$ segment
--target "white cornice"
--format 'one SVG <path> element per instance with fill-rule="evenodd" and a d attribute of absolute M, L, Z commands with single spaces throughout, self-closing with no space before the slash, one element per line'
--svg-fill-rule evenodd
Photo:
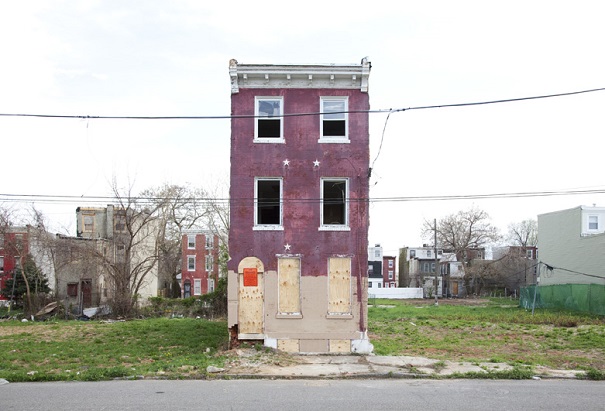
<path fill-rule="evenodd" d="M 371 66 L 370 62 L 365 57 L 359 65 L 354 64 L 344 65 L 279 65 L 257 64 L 240 64 L 234 59 L 230 60 L 229 69 L 232 94 L 238 93 L 240 88 L 323 88 L 346 89 L 359 89 L 363 92 L 368 92 L 368 82 Z"/>

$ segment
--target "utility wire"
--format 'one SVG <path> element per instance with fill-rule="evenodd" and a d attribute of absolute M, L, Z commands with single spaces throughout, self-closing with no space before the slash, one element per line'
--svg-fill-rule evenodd
<path fill-rule="evenodd" d="M 117 200 L 136 202 L 145 202 L 152 203 L 166 200 L 170 201 L 212 203 L 227 203 L 232 202 L 235 206 L 257 200 L 252 198 L 231 198 L 191 197 L 158 197 L 136 196 L 127 197 L 105 196 L 46 195 L 38 194 L 0 194 L 0 201 L 11 202 L 69 203 L 78 204 L 113 202 Z M 345 201 L 349 203 L 368 202 L 409 202 L 432 201 L 444 201 L 478 199 L 513 198 L 541 197 L 554 196 L 596 194 L 605 194 L 605 188 L 601 189 L 528 192 L 481 194 L 459 195 L 421 196 L 362 198 L 349 198 Z M 322 203 L 322 198 L 281 198 L 281 203 Z"/>
<path fill-rule="evenodd" d="M 546 268 L 550 271 L 554 270 L 558 270 L 565 271 L 571 273 L 599 279 L 603 280 L 605 278 L 602 276 L 580 272 L 568 269 L 559 267 L 556 267 L 540 261 L 540 263 L 545 265 Z"/>
<path fill-rule="evenodd" d="M 605 91 L 604 87 L 584 90 L 535 96 L 474 102 L 420 106 L 415 106 L 406 108 L 374 110 L 362 110 L 331 112 L 327 113 L 320 112 L 283 114 L 274 116 L 275 117 L 318 116 L 324 114 L 361 113 L 390 113 L 416 110 L 459 107 L 494 104 L 532 100 L 568 96 L 601 91 Z M 200 120 L 257 118 L 266 117 L 257 115 L 233 115 L 211 116 L 207 115 L 201 116 L 116 116 L 66 115 L 44 114 L 8 113 L 0 113 L 0 117 L 25 117 L 79 119 L 99 119 L 132 120 Z"/>

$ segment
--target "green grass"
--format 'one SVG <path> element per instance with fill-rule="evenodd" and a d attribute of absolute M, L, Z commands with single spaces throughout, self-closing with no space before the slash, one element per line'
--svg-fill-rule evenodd
<path fill-rule="evenodd" d="M 369 308 L 369 326 L 370 338 L 378 355 L 411 355 L 443 360 L 477 362 L 502 362 L 514 365 L 539 365 L 564 369 L 605 370 L 605 318 L 572 312 L 536 310 L 535 315 L 518 307 L 515 302 L 508 299 L 489 299 L 476 304 L 461 305 L 455 300 L 440 300 L 438 307 L 428 300 L 377 300 L 376 305 Z M 392 308 L 380 307 L 389 304 Z"/>
<path fill-rule="evenodd" d="M 8 322 L 0 323 L 0 377 L 13 382 L 17 381 L 102 380 L 117 378 L 159 377 L 164 378 L 200 378 L 205 376 L 207 365 L 222 366 L 225 359 L 221 354 L 228 341 L 226 322 L 183 318 L 179 319 L 153 319 L 106 323 L 96 322 L 48 322 L 32 323 Z"/>
<path fill-rule="evenodd" d="M 421 356 L 442 361 L 436 366 L 443 366 L 445 360 L 475 363 L 493 362 L 510 364 L 514 368 L 460 376 L 467 378 L 529 378 L 533 366 L 541 365 L 554 368 L 585 370 L 585 379 L 605 379 L 605 318 L 575 313 L 536 310 L 535 314 L 518 308 L 514 301 L 503 299 L 482 300 L 468 305 L 454 305 L 456 300 L 440 300 L 438 306 L 427 300 L 377 300 L 369 309 L 369 332 L 376 354 Z M 224 367 L 229 358 L 227 352 L 228 334 L 226 322 L 187 318 L 153 318 L 120 322 L 76 321 L 21 322 L 17 321 L 0 321 L 0 378 L 15 382 L 20 381 L 105 380 L 117 378 L 206 378 L 206 366 Z"/>

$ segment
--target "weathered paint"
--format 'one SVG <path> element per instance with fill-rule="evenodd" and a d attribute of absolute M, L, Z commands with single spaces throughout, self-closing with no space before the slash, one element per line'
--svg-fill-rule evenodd
<path fill-rule="evenodd" d="M 229 284 L 229 328 L 236 328 L 239 320 L 232 314 L 237 305 L 232 284 L 238 278 L 238 264 L 247 257 L 257 257 L 264 265 L 264 335 L 269 339 L 277 339 L 278 345 L 306 352 L 329 352 L 332 339 L 339 351 L 348 346 L 344 341 L 363 339 L 366 330 L 367 294 L 364 289 L 367 284 L 367 251 L 369 176 L 369 132 L 368 123 L 369 97 L 361 88 L 278 88 L 246 88 L 245 82 L 241 82 L 232 96 L 231 165 L 231 198 Z M 283 228 L 278 230 L 254 230 L 254 185 L 257 177 L 282 179 L 282 205 Z M 348 179 L 348 230 L 320 230 L 321 209 L 320 204 L 322 178 Z M 321 113 L 320 98 L 331 96 L 348 97 L 348 143 L 320 143 L 320 115 L 287 116 L 290 114 Z M 254 117 L 256 96 L 266 97 L 279 96 L 283 98 L 283 142 L 255 143 L 255 121 Z M 339 315 L 335 320 L 329 316 L 329 260 L 334 257 L 350 258 L 350 315 Z M 278 257 L 292 257 L 300 260 L 300 313 L 279 313 Z"/>

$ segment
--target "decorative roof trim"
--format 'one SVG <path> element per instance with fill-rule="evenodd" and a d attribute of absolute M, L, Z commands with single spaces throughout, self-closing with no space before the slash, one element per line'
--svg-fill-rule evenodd
<path fill-rule="evenodd" d="M 366 56 L 361 60 L 361 64 L 338 65 L 334 64 L 326 65 L 279 65 L 257 64 L 240 64 L 234 59 L 230 60 L 229 67 L 232 94 L 238 93 L 240 88 L 323 88 L 346 89 L 359 89 L 363 92 L 368 92 L 368 83 L 371 65 Z"/>

